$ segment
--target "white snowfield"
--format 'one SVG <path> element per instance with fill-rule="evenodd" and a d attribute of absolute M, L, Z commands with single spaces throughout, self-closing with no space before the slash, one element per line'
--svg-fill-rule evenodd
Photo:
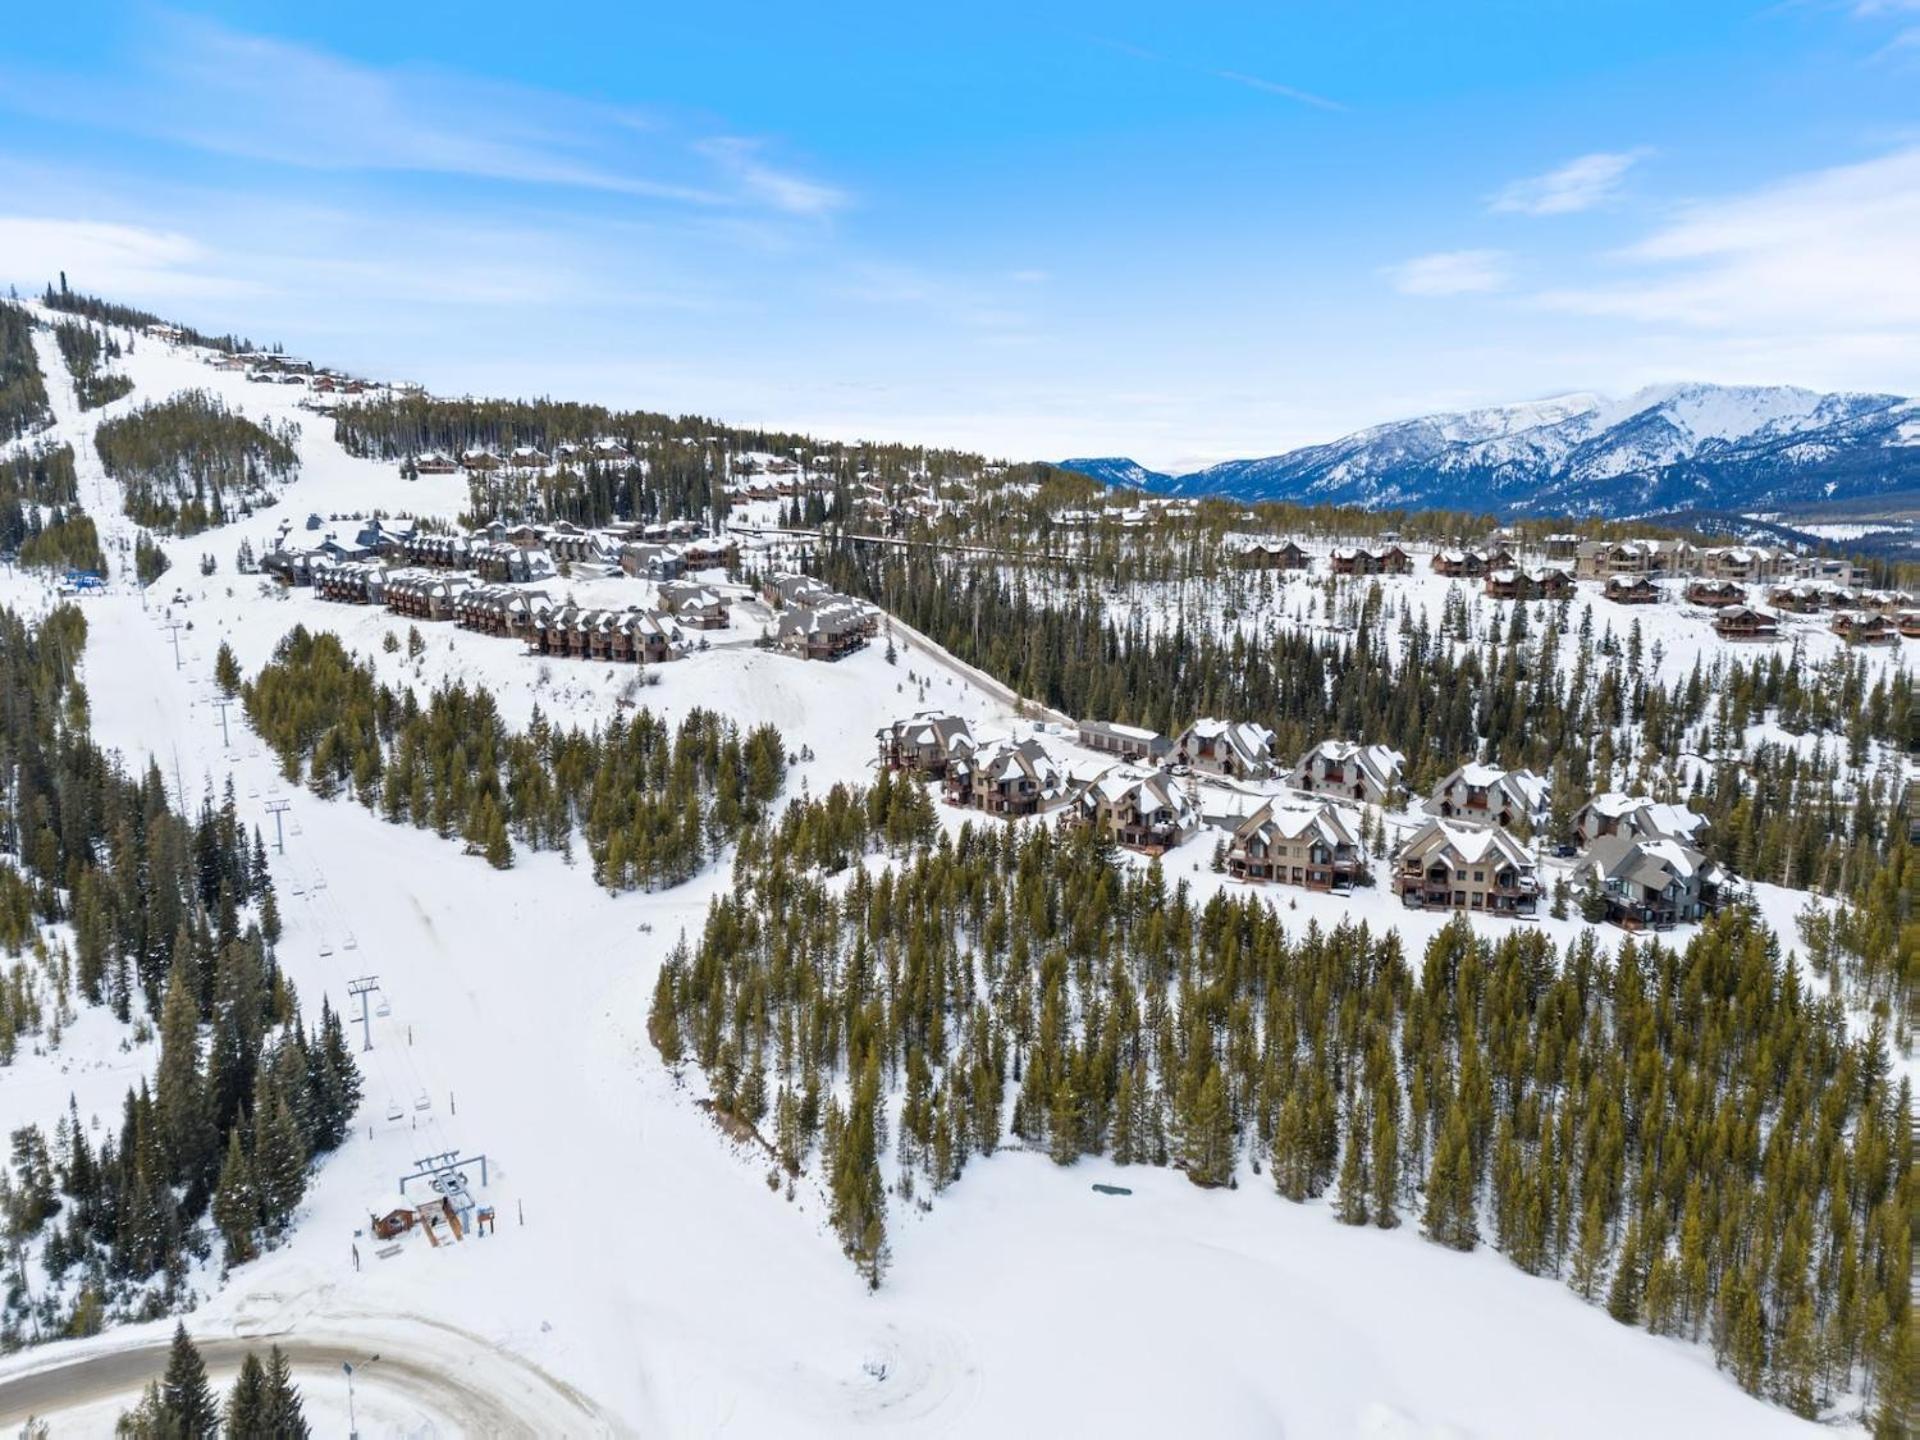
<path fill-rule="evenodd" d="M 353 461 L 287 396 L 142 338 L 126 366 L 143 398 L 201 385 L 251 414 L 300 417 L 303 471 L 278 507 L 224 530 L 169 544 L 175 567 L 145 599 L 125 580 L 82 603 L 91 625 L 85 672 L 98 736 L 139 766 L 151 755 L 191 804 L 232 775 L 243 815 L 274 839 L 266 801 L 288 798 L 286 852 L 272 861 L 287 930 L 278 951 L 310 1014 L 358 975 L 377 975 L 389 1013 L 372 1019 L 364 1104 L 354 1136 L 320 1166 L 291 1240 L 224 1280 L 205 1267 L 190 1323 L 220 1380 L 239 1362 L 238 1339 L 287 1344 L 318 1435 L 346 1432 L 346 1361 L 363 1435 L 993 1435 L 1439 1437 L 1786 1436 L 1810 1427 L 1741 1393 L 1700 1348 L 1619 1326 L 1557 1282 L 1527 1277 L 1487 1247 L 1465 1256 L 1425 1242 L 1411 1222 L 1391 1234 L 1336 1225 L 1322 1203 L 1293 1206 L 1244 1166 L 1235 1191 L 1199 1191 L 1177 1173 L 1084 1160 L 1068 1169 L 1014 1149 L 977 1163 L 927 1214 L 893 1203 L 891 1275 L 874 1295 L 838 1251 L 818 1188 L 770 1189 L 767 1156 L 723 1137 L 645 1039 L 646 1009 L 660 960 L 729 879 L 722 863 L 676 891 L 611 898 L 558 854 L 524 855 L 504 874 L 426 832 L 388 825 L 356 803 L 290 790 L 234 706 L 226 749 L 209 676 L 222 638 L 252 673 L 294 622 L 337 630 L 391 681 L 483 680 L 516 724 L 533 709 L 582 725 L 610 717 L 632 670 L 524 656 L 517 645 L 427 624 L 419 663 L 378 647 L 408 622 L 297 592 L 286 599 L 232 569 L 243 533 L 259 548 L 284 517 L 381 507 L 453 515 L 466 498 L 458 476 L 402 482 L 392 466 Z M 637 701 L 676 719 L 696 704 L 781 727 L 791 751 L 812 750 L 789 779 L 794 792 L 870 775 L 876 725 L 927 707 L 962 713 L 981 731 L 1032 734 L 1032 723 L 908 639 L 894 667 L 877 644 L 838 664 L 809 663 L 730 645 L 660 667 Z M 61 1436 L 103 1434 L 160 1362 L 170 1321 L 35 1348 L 0 1362 L 0 1428 L 41 1413 Z M 53 1124 L 68 1097 L 114 1124 L 121 1094 L 152 1053 L 119 1054 L 121 1027 L 96 1012 L 68 1031 L 61 1049 L 0 1071 L 0 1125 Z M 431 1248 L 416 1231 L 387 1259 L 363 1230 L 423 1154 L 484 1155 L 497 1233 Z M 1402 928 L 1416 953 L 1443 917 L 1407 914 L 1383 889 L 1350 898 L 1274 889 L 1274 902 L 1329 925 L 1348 915 Z M 50 343 L 41 358 L 107 544 L 129 536 L 61 367 Z M 1206 832 L 1167 859 L 1168 876 L 1212 889 Z M 1787 937 L 1801 896 L 1762 895 Z M 38 581 L 14 580 L 10 599 L 38 603 Z M 184 621 L 176 670 L 169 619 Z M 1579 926 L 1540 921 L 1563 940 Z"/>

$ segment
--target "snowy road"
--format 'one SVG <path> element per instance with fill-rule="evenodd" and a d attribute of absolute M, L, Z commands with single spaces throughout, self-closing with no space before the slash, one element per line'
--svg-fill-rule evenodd
<path fill-rule="evenodd" d="M 306 1333 L 199 1339 L 198 1344 L 214 1384 L 225 1387 L 250 1350 L 264 1356 L 268 1345 L 278 1344 L 292 1363 L 297 1384 L 325 1406 L 325 1391 L 344 1388 L 343 1364 L 353 1365 L 356 1400 L 369 1415 L 389 1414 L 461 1434 L 520 1435 L 596 1435 L 621 1433 L 621 1427 L 576 1390 L 510 1352 L 474 1336 L 423 1321 L 384 1351 L 371 1350 L 364 1339 Z M 166 1366 L 170 1336 L 163 1331 L 134 1342 L 78 1355 L 67 1351 L 55 1362 L 0 1376 L 0 1430 L 10 1432 L 33 1416 L 75 1417 L 77 1411 L 99 1410 L 99 1420 L 135 1403 L 147 1383 Z M 45 1361 L 51 1352 L 36 1352 L 29 1359 Z"/>

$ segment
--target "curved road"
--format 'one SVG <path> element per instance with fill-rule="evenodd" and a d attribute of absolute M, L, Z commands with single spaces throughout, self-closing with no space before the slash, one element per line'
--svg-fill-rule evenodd
<path fill-rule="evenodd" d="M 385 1390 L 458 1434 L 499 1436 L 610 1435 L 625 1431 L 583 1394 L 512 1353 L 471 1336 L 461 1336 L 469 1373 L 459 1374 L 428 1359 L 390 1351 L 375 1353 L 346 1339 L 306 1340 L 292 1334 L 263 1334 L 247 1337 L 208 1337 L 197 1341 L 211 1378 L 218 1384 L 237 1370 L 249 1350 L 264 1353 L 277 1342 L 296 1368 L 296 1379 L 309 1384 L 316 1372 L 338 1377 L 342 1363 L 353 1364 L 355 1385 L 364 1393 Z M 65 1410 L 117 1400 L 132 1406 L 149 1380 L 159 1377 L 167 1362 L 170 1338 L 158 1338 L 127 1346 L 89 1353 L 0 1379 L 0 1432 L 11 1433 L 32 1415 L 55 1419 Z M 425 1329 L 451 1329 L 420 1320 Z"/>

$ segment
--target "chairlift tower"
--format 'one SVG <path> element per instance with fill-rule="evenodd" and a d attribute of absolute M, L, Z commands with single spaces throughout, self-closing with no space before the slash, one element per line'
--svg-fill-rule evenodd
<path fill-rule="evenodd" d="M 367 975 L 350 980 L 347 985 L 348 994 L 360 1000 L 360 1021 L 363 1033 L 363 1052 L 371 1050 L 370 1029 L 370 1004 L 368 996 L 380 988 L 377 976 Z"/>
<path fill-rule="evenodd" d="M 282 817 L 290 808 L 290 801 L 284 798 L 270 799 L 265 802 L 265 807 L 275 820 L 276 828 L 276 852 L 284 855 L 284 838 Z"/>

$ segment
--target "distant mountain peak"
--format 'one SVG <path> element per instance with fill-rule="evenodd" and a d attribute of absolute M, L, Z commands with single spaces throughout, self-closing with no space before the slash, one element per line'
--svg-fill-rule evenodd
<path fill-rule="evenodd" d="M 1392 421 L 1327 442 L 1263 458 L 1230 461 L 1178 476 L 1161 475 L 1124 458 L 1061 462 L 1108 484 L 1163 493 L 1355 505 L 1372 508 L 1451 508 L 1505 514 L 1629 515 L 1698 508 L 1735 510 L 1874 495 L 1920 486 L 1920 448 L 1913 439 L 1915 401 L 1887 394 L 1825 393 L 1789 386 L 1723 386 L 1696 381 L 1651 385 L 1619 399 L 1581 393 Z"/>
<path fill-rule="evenodd" d="M 1127 457 L 1102 457 L 1061 460 L 1058 467 L 1086 475 L 1116 488 L 1156 490 L 1171 482 L 1173 477 L 1162 472 L 1152 470 Z"/>

